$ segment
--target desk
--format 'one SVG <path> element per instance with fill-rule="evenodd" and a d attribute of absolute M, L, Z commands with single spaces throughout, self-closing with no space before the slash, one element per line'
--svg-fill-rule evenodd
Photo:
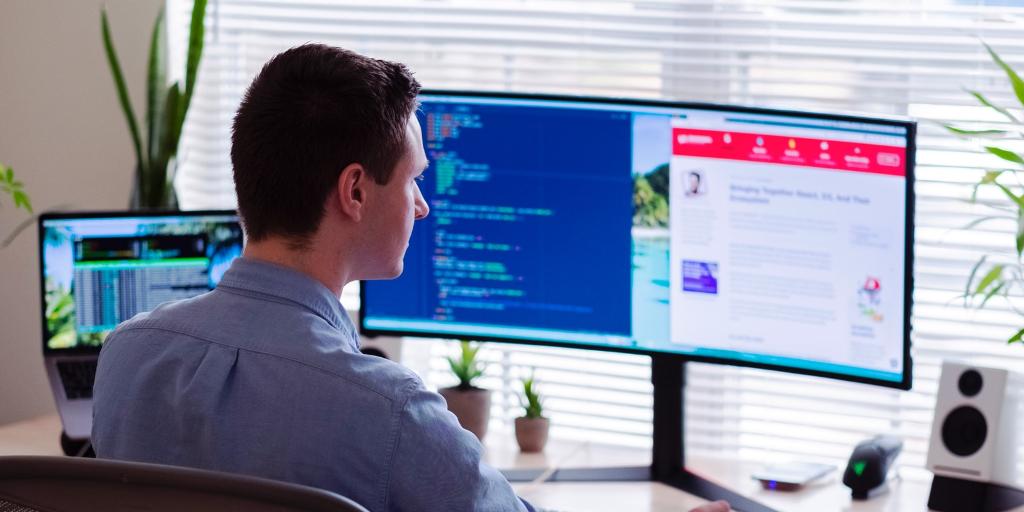
<path fill-rule="evenodd" d="M 0 426 L 0 456 L 11 455 L 63 455 L 59 441 L 62 430 L 59 416 L 55 413 L 23 421 Z"/>
<path fill-rule="evenodd" d="M 895 480 L 889 493 L 868 502 L 851 502 L 848 489 L 841 485 L 839 472 L 797 493 L 765 491 L 748 476 L 760 466 L 753 463 L 691 456 L 690 466 L 695 472 L 776 509 L 784 511 L 805 512 L 842 511 L 847 512 L 908 512 L 925 511 L 930 481 L 919 476 Z M 647 482 L 604 482 L 598 483 L 556 482 L 552 483 L 518 483 L 513 485 L 519 494 L 538 506 L 571 512 L 630 511 L 675 512 L 688 510 L 704 501 L 663 484 Z M 586 467 L 642 465 L 649 463 L 649 454 L 642 450 L 566 441 L 553 441 L 544 454 L 520 454 L 512 441 L 512 437 L 498 431 L 488 436 L 487 459 L 493 466 L 505 468 Z M 0 427 L 0 455 L 60 455 L 59 436 L 61 428 L 58 415 L 52 414 Z"/>
<path fill-rule="evenodd" d="M 837 470 L 827 477 L 795 493 L 763 490 L 749 475 L 762 467 L 752 462 L 689 456 L 688 467 L 693 471 L 732 490 L 780 511 L 793 512 L 925 512 L 930 485 L 930 475 L 901 478 L 891 481 L 891 491 L 873 500 L 862 502 L 852 502 L 848 488 L 841 484 L 841 472 Z M 661 483 L 645 482 L 555 482 L 542 484 L 520 483 L 513 484 L 519 494 L 538 506 L 572 512 L 595 511 L 619 511 L 684 512 L 706 501 Z M 491 464 L 499 468 L 565 467 L 637 466 L 649 464 L 649 453 L 644 450 L 583 443 L 553 442 L 543 454 L 522 454 L 513 446 L 494 439 L 488 433 L 487 458 Z"/>

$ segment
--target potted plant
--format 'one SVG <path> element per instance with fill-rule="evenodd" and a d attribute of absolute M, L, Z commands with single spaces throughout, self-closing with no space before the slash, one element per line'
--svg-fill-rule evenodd
<path fill-rule="evenodd" d="M 970 127 L 948 124 L 944 125 L 947 130 L 961 137 L 983 141 L 981 145 L 986 152 L 1003 160 L 1004 167 L 987 171 L 975 185 L 970 200 L 976 203 L 979 186 L 993 186 L 1009 199 L 1009 205 L 988 204 L 993 210 L 993 214 L 978 219 L 964 227 L 969 229 L 983 223 L 998 220 L 1016 223 L 1015 237 L 1016 258 L 1009 261 L 992 262 L 987 256 L 981 257 L 971 270 L 963 296 L 966 305 L 972 305 L 979 308 L 984 307 L 993 297 L 1000 296 L 1020 315 L 1024 314 L 1009 298 L 1013 296 L 1019 297 L 1024 288 L 1024 198 L 1019 173 L 1024 172 L 1024 156 L 1016 150 L 1024 139 L 1024 119 L 1005 108 L 996 105 L 979 92 L 968 90 L 975 99 L 1007 121 L 998 125 L 979 123 Z M 1024 80 L 992 48 L 985 44 L 986 49 L 994 62 L 1004 71 L 1008 78 L 1020 107 L 1024 106 Z M 1021 342 L 1024 337 L 1024 327 L 1008 338 L 1008 343 Z"/>
<path fill-rule="evenodd" d="M 542 401 L 534 386 L 536 382 L 532 373 L 529 378 L 522 380 L 523 388 L 523 396 L 525 400 L 522 404 L 525 410 L 525 415 L 515 419 L 515 432 L 517 441 L 522 452 L 533 453 L 542 451 L 547 442 L 550 425 L 549 419 L 543 416 L 543 410 Z"/>
<path fill-rule="evenodd" d="M 159 208 L 177 209 L 177 200 L 173 186 L 177 151 L 183 126 L 193 93 L 203 46 L 204 22 L 207 0 L 195 0 L 190 23 L 184 85 L 176 82 L 168 86 L 166 77 L 167 43 L 164 29 L 164 12 L 161 8 L 152 31 L 147 70 L 147 98 L 145 116 L 146 137 L 142 139 L 113 42 L 105 8 L 101 11 L 101 26 L 104 47 L 120 104 L 126 118 L 136 157 L 136 165 L 130 205 L 132 209 Z"/>
<path fill-rule="evenodd" d="M 458 385 L 438 390 L 445 399 L 449 410 L 456 415 L 461 426 L 474 434 L 482 441 L 486 433 L 490 415 L 491 401 L 491 391 L 473 385 L 473 380 L 483 375 L 483 367 L 476 358 L 481 345 L 473 346 L 469 341 L 460 341 L 461 357 L 457 359 L 449 356 L 448 361 L 452 371 L 459 381 Z"/>

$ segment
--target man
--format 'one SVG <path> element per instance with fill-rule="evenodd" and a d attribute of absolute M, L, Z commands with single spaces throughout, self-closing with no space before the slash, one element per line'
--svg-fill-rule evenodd
<path fill-rule="evenodd" d="M 163 305 L 122 324 L 105 342 L 96 376 L 93 440 L 97 456 L 195 467 L 255 475 L 327 489 L 349 497 L 371 510 L 531 510 L 499 473 L 481 462 L 481 445 L 471 433 L 462 429 L 439 395 L 428 391 L 414 373 L 393 362 L 359 353 L 357 331 L 338 300 L 346 283 L 361 279 L 389 279 L 399 276 L 414 221 L 426 217 L 429 210 L 416 184 L 427 165 L 415 112 L 419 84 L 405 67 L 319 44 L 289 49 L 267 63 L 250 86 L 235 117 L 231 152 L 239 211 L 247 237 L 245 249 L 213 291 L 195 298 Z"/>

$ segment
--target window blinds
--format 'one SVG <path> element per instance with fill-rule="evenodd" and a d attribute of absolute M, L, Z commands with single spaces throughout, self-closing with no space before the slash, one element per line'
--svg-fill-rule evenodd
<path fill-rule="evenodd" d="M 906 115 L 919 119 L 913 335 L 914 391 L 902 392 L 767 371 L 691 364 L 687 394 L 687 439 L 689 451 L 771 460 L 787 458 L 841 462 L 856 442 L 876 433 L 897 433 L 907 440 L 900 464 L 911 472 L 923 468 L 941 359 L 960 358 L 1024 371 L 1024 346 L 1006 346 L 1004 340 L 1024 323 L 1009 306 L 995 301 L 981 311 L 963 308 L 956 300 L 975 261 L 983 254 L 1012 261 L 1014 221 L 995 221 L 964 230 L 969 223 L 991 212 L 983 204 L 1006 205 L 1004 197 L 983 187 L 977 205 L 965 201 L 984 170 L 1003 166 L 996 158 L 979 153 L 975 144 L 948 136 L 938 121 L 996 120 L 962 89 L 977 89 L 999 104 L 1013 105 L 1012 93 L 1001 71 L 992 64 L 979 40 L 989 42 L 1009 62 L 1024 68 L 1024 1 L 722 0 L 494 0 L 486 2 L 463 0 L 212 0 L 207 18 L 209 38 L 183 140 L 177 186 L 183 208 L 234 207 L 229 155 L 231 118 L 245 88 L 263 62 L 280 50 L 313 40 L 408 64 L 426 87 L 675 99 L 829 111 Z M 496 390 L 493 431 L 507 430 L 518 411 L 518 379 L 533 367 L 553 422 L 552 436 L 649 447 L 651 407 L 648 361 L 646 357 L 584 351 L 489 344 L 485 354 L 490 363 L 484 385 Z M 454 353 L 454 344 L 411 339 L 405 345 L 428 350 L 421 371 L 431 385 L 452 384 L 443 356 Z M 175 59 L 182 59 L 191 1 L 169 0 L 169 34 Z M 354 308 L 359 297 L 347 294 L 345 304 Z"/>

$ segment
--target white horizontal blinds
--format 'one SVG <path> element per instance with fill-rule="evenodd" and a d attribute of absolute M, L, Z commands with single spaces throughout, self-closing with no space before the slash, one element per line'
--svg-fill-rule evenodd
<path fill-rule="evenodd" d="M 895 432 L 907 439 L 902 465 L 922 468 L 941 358 L 967 357 L 1024 370 L 1024 346 L 1007 347 L 1002 341 L 1024 323 L 1008 306 L 994 302 L 983 311 L 966 310 L 955 303 L 973 263 L 983 254 L 998 253 L 1006 262 L 1013 258 L 1013 221 L 996 221 L 962 229 L 989 211 L 965 201 L 984 169 L 1002 166 L 998 159 L 978 153 L 975 145 L 949 136 L 935 122 L 941 120 L 996 120 L 961 88 L 979 89 L 996 102 L 1013 104 L 1009 87 L 976 38 L 985 38 L 1011 63 L 1024 68 L 1024 1 L 811 1 L 757 0 L 599 1 L 303 0 L 211 0 L 207 49 L 183 144 L 183 160 L 177 185 L 185 208 L 233 206 L 228 148 L 230 120 L 246 85 L 264 61 L 282 49 L 309 41 L 325 42 L 408 64 L 428 88 L 556 92 L 589 95 L 662 98 L 831 111 L 908 115 L 919 118 L 914 322 L 915 390 L 909 393 L 772 372 L 692 364 L 687 392 L 689 450 L 766 459 L 792 457 L 842 460 L 856 441 L 878 432 Z M 518 390 L 517 375 L 532 366 L 546 391 L 555 436 L 643 445 L 649 442 L 649 369 L 644 357 L 491 344 L 485 356 L 493 360 L 485 384 L 497 390 L 495 416 L 506 421 L 520 413 L 512 394 Z M 424 376 L 435 386 L 453 383 L 442 356 L 453 352 L 454 345 L 413 340 L 408 343 L 434 343 L 434 359 Z M 191 2 L 168 0 L 180 53 Z M 1006 206 L 1008 202 L 994 190 L 982 189 L 981 201 Z"/>
<path fill-rule="evenodd" d="M 206 39 L 195 90 L 186 119 L 179 150 L 176 184 L 180 204 L 183 209 L 211 209 L 236 207 L 230 157 L 230 130 L 232 118 L 244 91 L 244 82 L 252 79 L 253 72 L 240 68 L 236 52 L 222 44 L 219 28 L 219 4 L 213 0 L 208 6 L 206 18 Z M 176 79 L 182 79 L 192 3 L 188 0 L 168 0 L 167 7 L 172 64 L 171 71 L 179 74 Z"/>

